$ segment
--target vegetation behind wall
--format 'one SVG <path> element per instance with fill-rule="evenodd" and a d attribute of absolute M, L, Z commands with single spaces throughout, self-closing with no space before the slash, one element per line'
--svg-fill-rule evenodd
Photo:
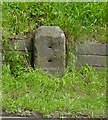
<path fill-rule="evenodd" d="M 36 27 L 38 27 L 42 25 L 49 26 L 59 26 L 65 33 L 68 40 L 73 41 L 83 41 L 91 38 L 91 37 L 98 41 L 105 42 L 106 42 L 106 3 L 98 2 L 95 3 L 89 2 L 82 3 L 78 2 L 71 2 L 73 3 L 67 2 L 5 2 L 4 1 L 2 10 L 3 14 L 2 24 L 3 28 L 3 39 L 7 39 L 8 36 L 12 35 L 16 35 L 33 30 Z"/>

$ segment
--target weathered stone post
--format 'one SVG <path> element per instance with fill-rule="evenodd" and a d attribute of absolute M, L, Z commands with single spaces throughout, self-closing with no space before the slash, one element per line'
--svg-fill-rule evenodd
<path fill-rule="evenodd" d="M 62 30 L 57 26 L 42 26 L 38 28 L 36 34 L 35 32 L 34 47 L 34 66 L 36 69 L 40 69 L 41 67 L 45 72 L 46 70 L 49 74 L 53 75 L 60 76 L 63 74 L 65 67 L 65 50 L 66 52 L 65 47 L 65 36 Z"/>

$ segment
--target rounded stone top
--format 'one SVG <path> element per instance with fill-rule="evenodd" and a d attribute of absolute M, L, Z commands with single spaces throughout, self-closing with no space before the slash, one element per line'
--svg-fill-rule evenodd
<path fill-rule="evenodd" d="M 37 38 L 41 36 L 47 36 L 45 37 L 49 36 L 56 37 L 60 37 L 64 38 L 65 36 L 63 32 L 60 27 L 56 26 L 42 26 L 38 28 L 36 33 L 35 36 Z"/>

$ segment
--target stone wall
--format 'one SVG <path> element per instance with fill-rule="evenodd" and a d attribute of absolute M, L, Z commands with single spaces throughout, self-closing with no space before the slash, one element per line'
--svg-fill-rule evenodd
<path fill-rule="evenodd" d="M 6 45 L 3 45 L 3 59 L 2 62 L 5 63 L 6 62 L 5 59 L 5 55 L 4 54 L 5 54 L 11 51 L 11 50 L 15 50 L 16 52 L 16 50 L 22 54 L 22 55 L 27 56 L 29 55 L 29 57 L 27 58 L 29 62 L 28 65 L 33 67 L 33 58 L 32 60 L 33 56 L 33 37 L 34 33 L 33 35 L 34 30 L 33 32 L 29 32 L 23 35 L 17 36 L 12 36 L 8 38 Z"/>
<path fill-rule="evenodd" d="M 92 66 L 96 69 L 98 70 L 101 69 L 102 69 L 106 67 L 107 67 L 108 54 L 107 47 L 108 49 L 108 44 L 103 44 L 95 42 L 89 42 L 81 44 L 80 44 L 76 46 L 76 52 L 77 60 L 76 62 L 77 66 L 81 66 L 85 64 L 89 64 L 87 65 Z"/>
<path fill-rule="evenodd" d="M 99 70 L 104 68 L 107 67 L 107 62 L 108 54 L 107 47 L 108 49 L 108 44 L 102 44 L 95 42 L 88 42 L 86 43 L 80 44 L 76 44 L 74 47 L 74 53 L 77 59 L 76 60 L 76 65 L 79 67 L 85 64 L 89 64 L 87 65 L 92 66 Z M 25 35 L 14 37 L 9 38 L 8 42 L 9 44 L 9 46 L 14 47 L 16 43 L 17 44 L 18 44 L 17 50 L 18 50 L 25 54 L 27 51 L 30 55 L 30 64 L 31 62 L 32 66 L 35 66 L 37 61 L 35 61 L 35 57 L 33 57 L 37 55 L 33 54 L 37 52 L 33 49 L 35 43 L 33 42 L 35 38 L 35 42 L 38 41 L 37 45 L 38 44 L 41 44 L 37 47 L 38 49 L 38 51 L 42 49 L 44 51 L 44 58 L 45 56 L 47 57 L 51 54 L 53 54 L 54 50 L 53 52 L 45 50 L 45 52 L 43 49 L 47 47 L 49 47 L 42 44 L 42 43 L 46 42 L 45 44 L 49 41 L 45 41 L 46 37 L 48 40 L 48 38 L 47 34 L 48 30 L 47 29 L 45 35 L 43 35 L 42 31 L 43 30 L 39 28 L 39 32 L 40 30 L 41 32 L 37 33 L 37 31 L 29 32 L 31 33 L 26 33 Z M 65 65 L 65 60 L 63 59 L 66 59 L 65 54 L 64 56 L 65 50 L 65 45 L 64 47 L 65 42 L 64 39 L 66 38 L 62 38 L 60 35 L 62 33 L 63 35 L 62 29 L 57 39 L 56 32 L 59 33 L 57 30 L 58 29 L 53 28 L 55 29 L 55 33 L 53 31 L 51 36 L 50 35 L 49 40 L 52 35 L 53 36 L 52 39 L 53 39 L 52 43 L 56 42 L 56 40 L 58 40 L 58 44 L 57 42 L 55 45 L 59 44 L 59 40 L 61 39 L 61 44 L 57 46 L 59 46 L 59 47 L 56 48 L 56 45 L 55 48 L 57 51 L 61 51 L 61 61 L 58 66 L 61 64 L 62 64 L 62 68 L 64 69 Z M 38 36 L 40 34 L 42 35 L 41 37 L 37 39 L 36 36 Z M 7 51 L 11 50 L 7 47 L 6 50 Z M 50 67 L 52 66 L 52 63 L 50 63 L 51 61 L 48 62 L 51 64 Z M 58 56 L 57 60 L 60 59 Z M 51 45 L 51 40 L 48 44 L 50 43 Z M 50 30 L 49 30 L 50 33 L 52 31 Z M 73 46 L 71 46 L 72 48 L 73 50 Z M 49 48 L 47 49 L 51 49 L 53 48 Z M 61 45 L 63 46 L 60 47 L 60 45 Z M 41 53 L 42 52 L 38 53 L 41 54 Z M 55 39 L 54 36 L 55 34 Z M 51 47 L 53 46 L 48 46 Z M 56 60 L 55 63 L 56 65 Z M 39 63 L 41 64 L 40 61 Z M 48 53 L 49 52 L 51 53 Z"/>

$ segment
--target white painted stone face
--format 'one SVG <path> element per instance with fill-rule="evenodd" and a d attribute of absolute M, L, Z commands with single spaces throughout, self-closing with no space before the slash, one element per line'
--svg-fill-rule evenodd
<path fill-rule="evenodd" d="M 34 56 L 35 68 L 40 69 L 38 68 L 42 68 L 44 70 L 48 71 L 48 73 L 55 74 L 58 76 L 61 76 L 63 74 L 65 67 L 65 50 L 66 52 L 65 47 L 65 36 L 62 30 L 57 26 L 41 26 L 37 31 L 35 35 L 34 44 L 34 54 L 35 52 Z"/>

